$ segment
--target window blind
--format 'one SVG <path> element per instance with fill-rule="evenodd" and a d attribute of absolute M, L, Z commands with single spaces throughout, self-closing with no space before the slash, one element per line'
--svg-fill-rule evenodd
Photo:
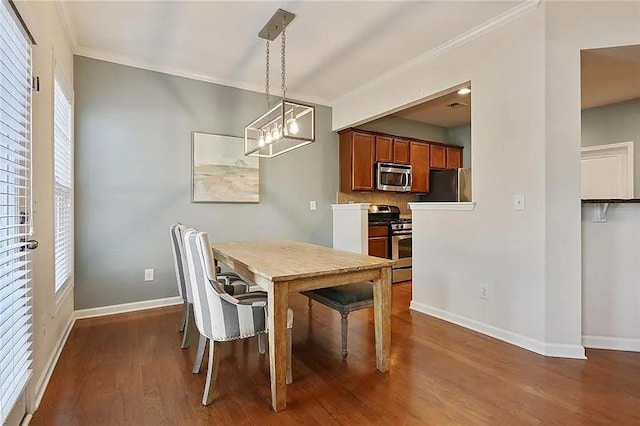
<path fill-rule="evenodd" d="M 9 413 L 22 393 L 31 375 L 32 349 L 31 269 L 29 253 L 26 249 L 26 243 L 31 233 L 30 219 L 31 215 L 31 46 L 6 1 L 0 1 L 0 423 L 4 423 Z"/>
<path fill-rule="evenodd" d="M 54 85 L 54 164 L 55 184 L 54 193 L 55 201 L 55 289 L 56 293 L 66 285 L 71 279 L 73 266 L 72 215 L 72 183 L 71 140 L 72 106 L 70 101 L 63 90 L 59 80 L 55 78 Z"/>

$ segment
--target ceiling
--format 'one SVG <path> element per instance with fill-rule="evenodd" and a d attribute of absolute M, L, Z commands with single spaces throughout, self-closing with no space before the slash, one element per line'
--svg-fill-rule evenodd
<path fill-rule="evenodd" d="M 524 0 L 506 1 L 372 1 L 297 1 L 293 2 L 265 1 L 258 2 L 232 1 L 185 2 L 181 1 L 148 2 L 76 1 L 59 2 L 59 9 L 76 54 L 173 74 L 259 91 L 264 91 L 265 44 L 256 35 L 279 7 L 298 15 L 287 29 L 287 84 L 290 97 L 331 105 L 333 100 L 386 73 L 446 43 L 464 36 L 524 4 Z M 279 38 L 272 47 L 271 87 L 279 94 Z"/>
<path fill-rule="evenodd" d="M 583 109 L 616 103 L 640 97 L 640 45 L 584 50 L 581 54 L 582 104 Z"/>
<path fill-rule="evenodd" d="M 453 92 L 436 98 L 410 108 L 396 112 L 392 115 L 398 117 L 444 127 L 452 127 L 471 122 L 471 94 L 461 95 L 454 91 Z M 458 108 L 453 108 L 448 105 L 457 104 Z"/>

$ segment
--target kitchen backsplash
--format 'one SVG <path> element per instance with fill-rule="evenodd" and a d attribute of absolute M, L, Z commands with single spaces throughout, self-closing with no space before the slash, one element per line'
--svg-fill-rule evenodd
<path fill-rule="evenodd" d="M 401 215 L 410 215 L 411 212 L 407 204 L 416 200 L 416 196 L 413 194 L 409 194 L 389 192 L 349 192 L 351 193 L 338 192 L 337 202 L 341 204 L 345 204 L 350 202 L 359 203 L 381 204 L 388 205 L 395 205 L 399 207 L 401 211 Z"/>

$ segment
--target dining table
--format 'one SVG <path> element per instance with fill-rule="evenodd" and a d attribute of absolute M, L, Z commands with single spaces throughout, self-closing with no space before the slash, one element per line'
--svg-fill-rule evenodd
<path fill-rule="evenodd" d="M 287 314 L 289 294 L 311 290 L 368 281 L 373 283 L 376 362 L 377 370 L 384 373 L 390 369 L 391 319 L 391 268 L 394 262 L 391 260 L 359 254 L 307 243 L 285 240 L 266 240 L 214 243 L 211 247 L 216 264 L 221 263 L 244 279 L 256 285 L 268 294 L 267 323 L 268 330 L 271 391 L 271 403 L 273 410 L 277 412 L 285 409 L 287 404 L 286 368 L 287 364 Z"/>

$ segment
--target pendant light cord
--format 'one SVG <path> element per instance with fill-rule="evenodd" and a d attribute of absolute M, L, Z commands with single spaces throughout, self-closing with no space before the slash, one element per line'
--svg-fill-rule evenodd
<path fill-rule="evenodd" d="M 286 18 L 283 17 L 283 27 L 281 37 L 281 81 L 282 97 L 284 102 L 286 96 L 286 86 L 285 82 L 286 68 L 285 60 L 286 38 Z"/>
<path fill-rule="evenodd" d="M 269 92 L 270 84 L 270 42 L 267 38 L 266 45 L 266 59 L 265 64 L 266 62 L 265 73 L 265 91 L 267 110 L 269 110 L 270 106 L 270 96 Z"/>

